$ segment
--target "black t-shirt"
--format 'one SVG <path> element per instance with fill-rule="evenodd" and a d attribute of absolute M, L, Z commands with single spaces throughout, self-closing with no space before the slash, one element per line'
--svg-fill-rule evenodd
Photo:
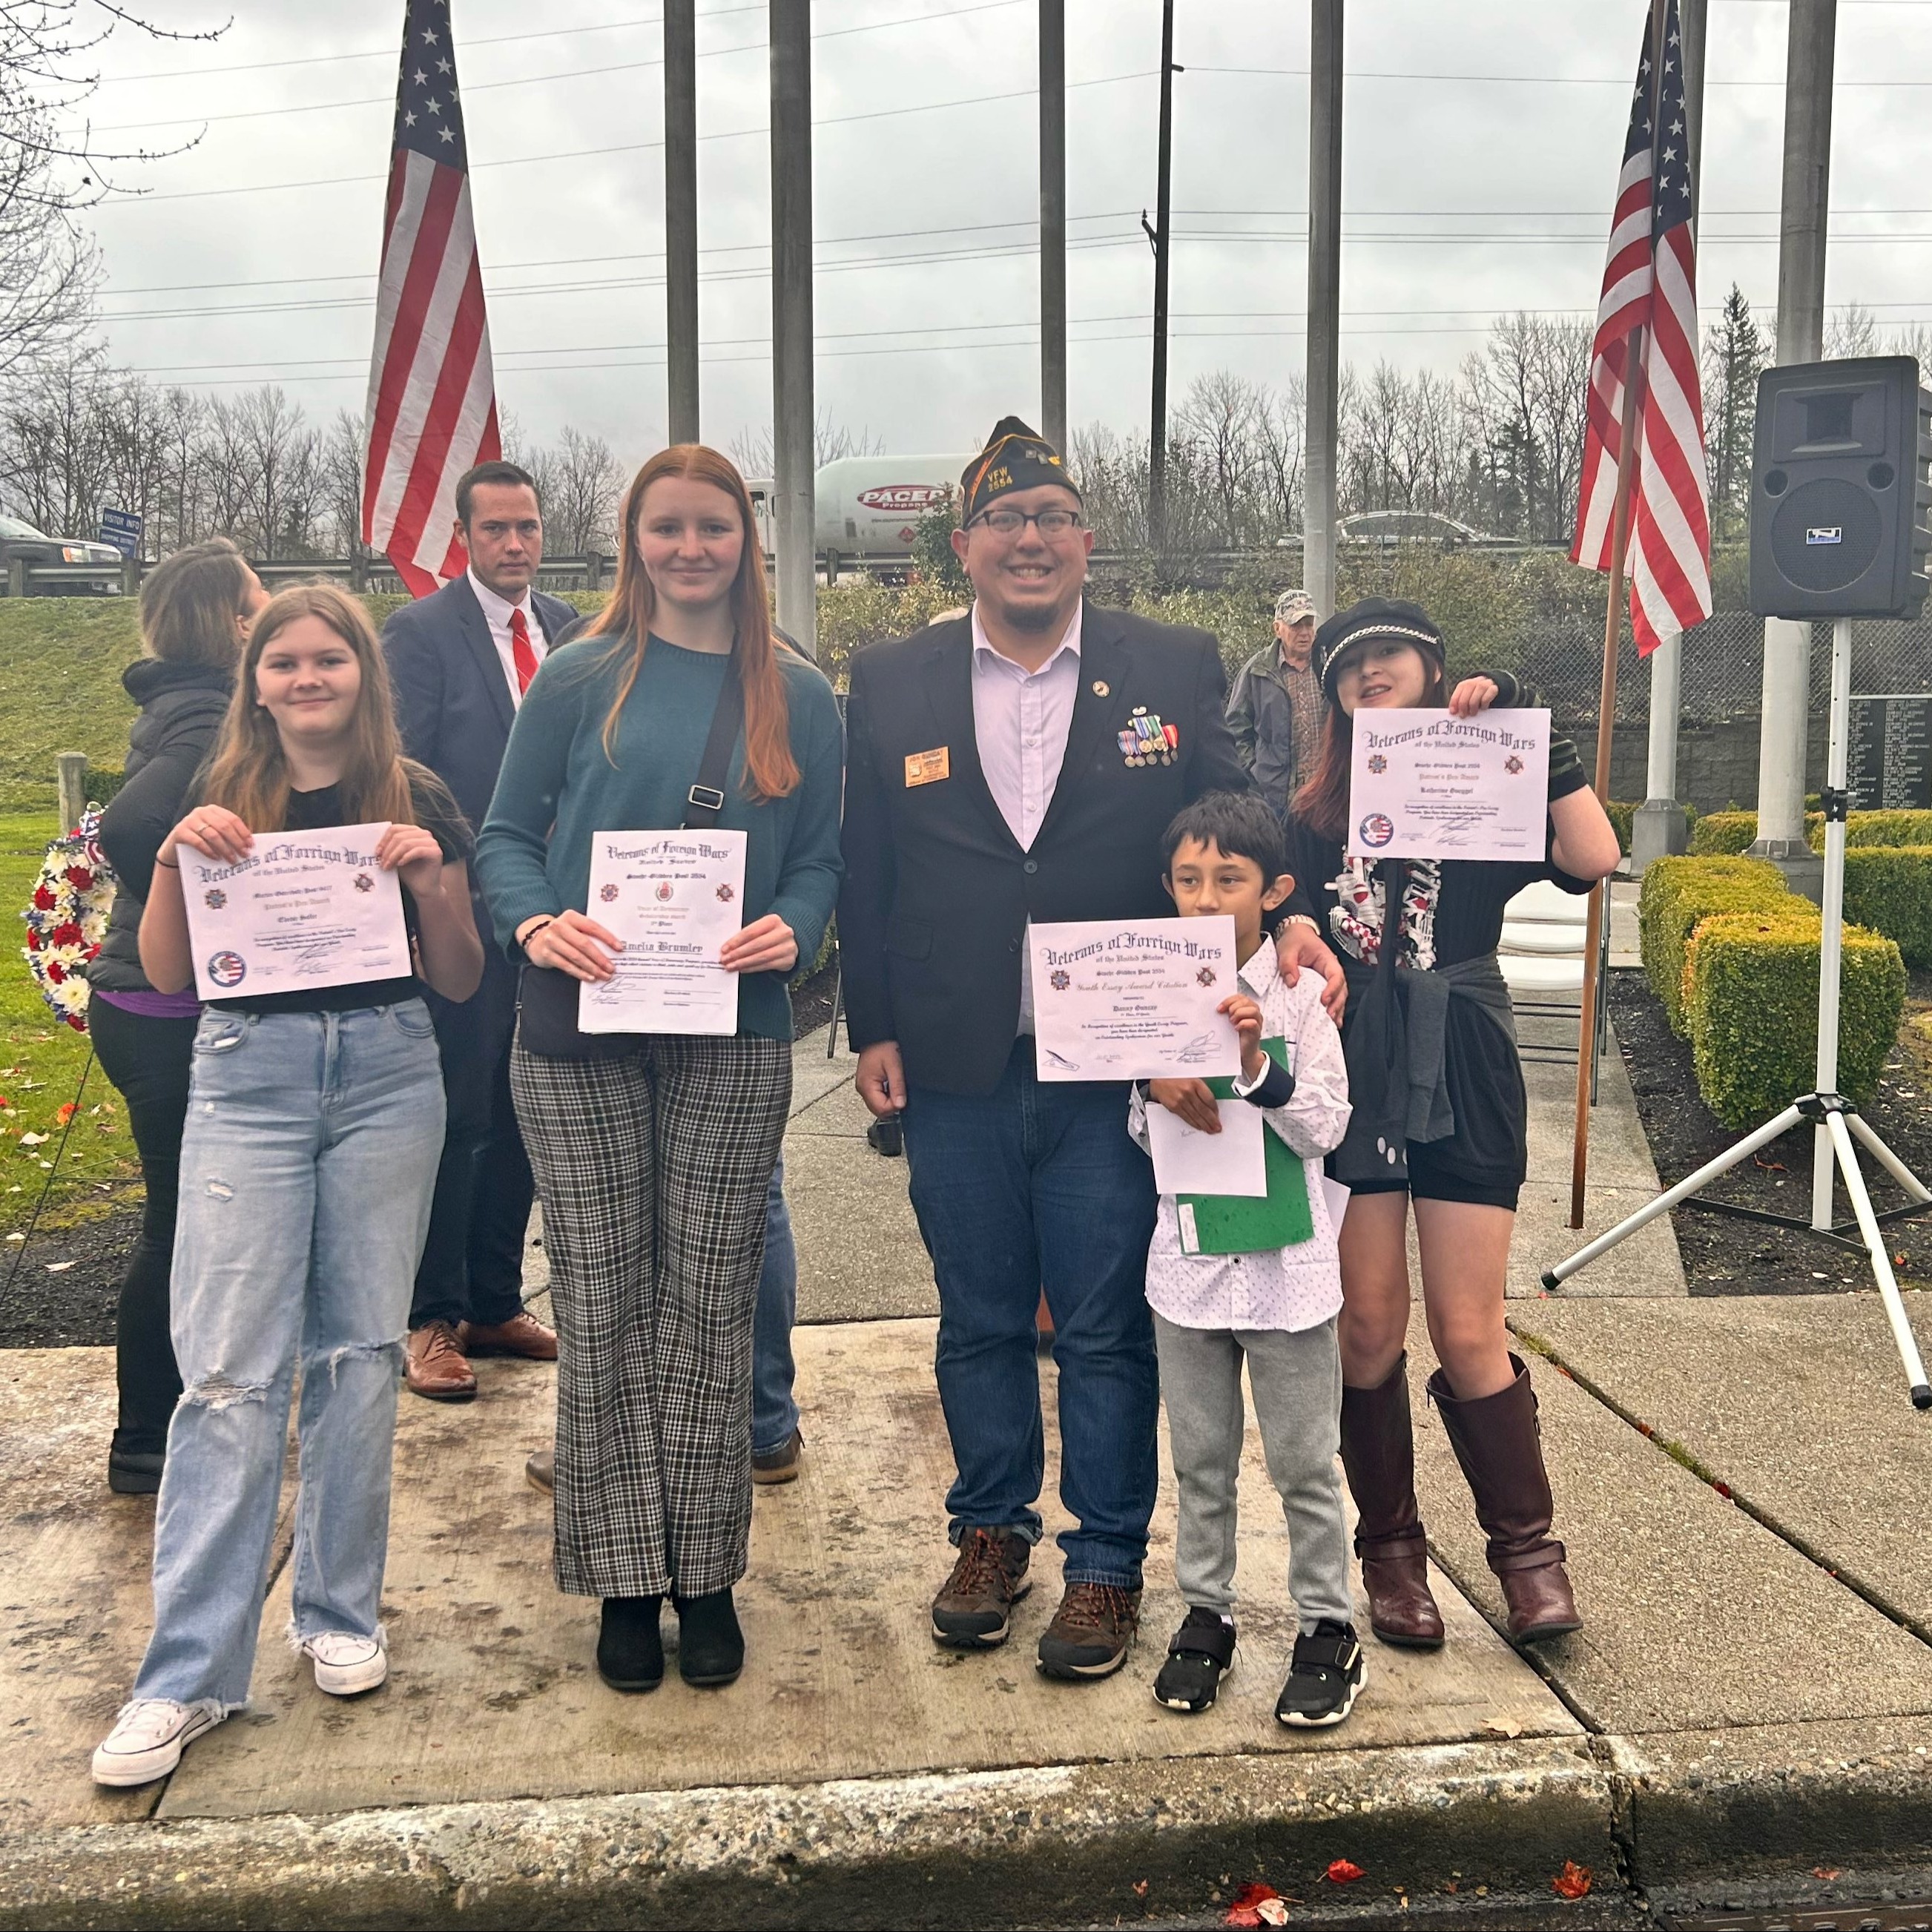
<path fill-rule="evenodd" d="M 344 1012 L 397 1004 L 421 996 L 424 988 L 414 975 L 403 977 L 208 1002 L 212 1010 L 246 1013 Z M 410 773 L 411 800 L 416 822 L 436 838 L 446 863 L 471 860 L 474 839 L 467 823 L 442 782 L 423 770 Z M 288 832 L 320 830 L 361 820 L 346 816 L 336 785 L 307 792 L 292 790 L 283 830 Z M 405 919 L 412 944 L 417 935 L 417 918 L 411 893 L 405 884 L 401 895 Z"/>

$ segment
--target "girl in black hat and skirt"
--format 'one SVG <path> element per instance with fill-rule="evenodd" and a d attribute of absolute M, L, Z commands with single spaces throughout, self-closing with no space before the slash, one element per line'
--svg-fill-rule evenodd
<path fill-rule="evenodd" d="M 1291 868 L 1347 972 L 1351 989 L 1344 1036 L 1354 1112 L 1348 1137 L 1330 1160 L 1330 1173 L 1353 1190 L 1339 1240 L 1343 1284 L 1342 1455 L 1360 1517 L 1356 1541 L 1376 1634 L 1385 1642 L 1424 1648 L 1440 1645 L 1444 1630 L 1427 1583 L 1424 1533 L 1415 1500 L 1406 1345 L 1410 1310 L 1406 1220 L 1414 1202 L 1430 1336 L 1439 1364 L 1428 1383 L 1488 1538 L 1487 1559 L 1504 1591 L 1512 1637 L 1534 1642 L 1580 1628 L 1561 1543 L 1550 1534 L 1553 1509 L 1527 1370 L 1510 1349 L 1504 1318 L 1507 1258 L 1526 1159 L 1525 1090 L 1508 992 L 1494 954 L 1508 899 L 1537 880 L 1580 894 L 1615 868 L 1619 843 L 1568 740 L 1552 740 L 1548 844 L 1545 863 L 1378 859 L 1348 850 L 1352 719 L 1358 710 L 1444 705 L 1458 717 L 1536 701 L 1507 672 L 1475 676 L 1447 690 L 1442 634 L 1420 606 L 1371 598 L 1330 617 L 1316 635 L 1314 662 L 1328 706 L 1316 775 L 1295 795 L 1289 826 Z"/>

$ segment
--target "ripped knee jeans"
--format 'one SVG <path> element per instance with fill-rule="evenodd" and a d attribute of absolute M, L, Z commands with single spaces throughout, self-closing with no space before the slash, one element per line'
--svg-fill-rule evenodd
<path fill-rule="evenodd" d="M 172 1421 L 157 1517 L 154 1568 L 155 1628 L 133 1694 L 233 1709 L 246 1702 L 272 1552 L 290 1412 L 299 1375 L 299 1482 L 293 1549 L 290 1636 L 296 1642 L 328 1630 L 376 1634 L 388 1530 L 392 1443 L 412 1282 L 425 1234 L 443 1127 L 443 1090 L 429 1013 L 418 1001 L 338 1013 L 202 1014 L 195 1042 L 172 1278 L 172 1337 L 184 1388 Z"/>

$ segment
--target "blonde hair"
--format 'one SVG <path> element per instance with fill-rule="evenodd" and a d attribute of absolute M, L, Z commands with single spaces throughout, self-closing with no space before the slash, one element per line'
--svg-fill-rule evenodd
<path fill-rule="evenodd" d="M 238 546 L 226 537 L 215 537 L 181 548 L 158 563 L 142 582 L 139 597 L 139 623 L 143 646 L 148 656 L 168 662 L 232 669 L 242 651 L 242 638 L 236 620 L 242 616 L 250 579 L 250 568 Z"/>
<path fill-rule="evenodd" d="M 376 634 L 360 602 L 331 584 L 314 584 L 292 586 L 274 596 L 255 621 L 238 668 L 236 688 L 202 786 L 204 800 L 232 810 L 256 832 L 284 830 L 291 787 L 279 731 L 272 716 L 258 702 L 255 675 L 265 650 L 281 630 L 304 616 L 319 619 L 349 646 L 358 660 L 362 681 L 339 787 L 345 823 L 416 823 L 410 781 L 423 770 L 405 758 L 394 720 L 389 678 Z"/>
<path fill-rule="evenodd" d="M 584 634 L 613 637 L 612 653 L 628 652 L 628 663 L 602 730 L 605 757 L 614 765 L 614 748 L 620 717 L 636 682 L 656 606 L 656 591 L 639 556 L 636 532 L 645 494 L 652 483 L 670 476 L 711 484 L 733 499 L 744 537 L 740 564 L 729 594 L 734 626 L 732 667 L 743 691 L 746 794 L 755 803 L 790 795 L 802 778 L 790 742 L 788 691 L 776 659 L 763 562 L 750 496 L 742 475 L 729 458 L 708 446 L 693 443 L 670 446 L 646 460 L 626 494 L 619 526 L 622 536 L 616 584 L 611 598 Z"/>

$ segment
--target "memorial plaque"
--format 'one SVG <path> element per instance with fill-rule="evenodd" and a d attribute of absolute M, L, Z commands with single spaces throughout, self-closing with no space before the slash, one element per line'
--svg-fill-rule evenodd
<path fill-rule="evenodd" d="M 1852 810 L 1932 809 L 1932 694 L 1891 694 L 1858 696 L 1852 698 L 1846 784 Z"/>

